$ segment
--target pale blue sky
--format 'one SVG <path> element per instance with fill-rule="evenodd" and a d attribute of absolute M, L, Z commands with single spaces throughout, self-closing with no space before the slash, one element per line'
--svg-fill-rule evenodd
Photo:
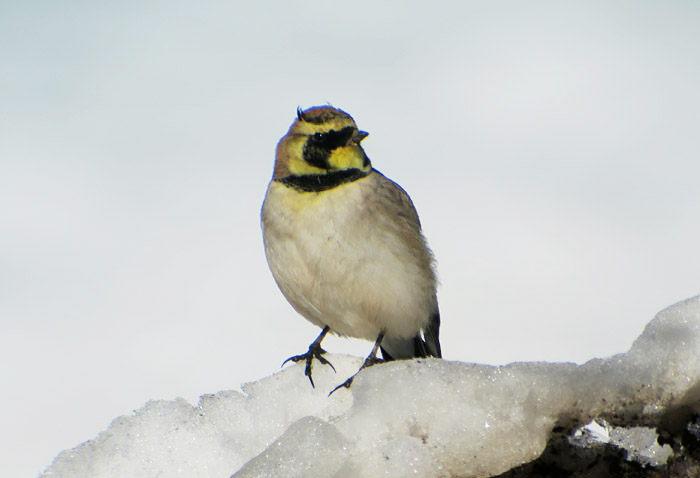
<path fill-rule="evenodd" d="M 688 2 L 432 2 L 289 2 L 66 2 L 4 2 L 0 8 L 0 347 L 1 422 L 0 476 L 36 475 L 60 451 L 93 437 L 115 418 L 151 400 L 183 396 L 189 400 L 276 372 L 284 357 L 304 351 L 317 332 L 287 305 L 267 270 L 259 231 L 259 210 L 272 169 L 275 144 L 293 121 L 296 108 L 329 102 L 348 111 L 371 136 L 363 143 L 375 166 L 410 192 L 439 262 L 444 358 L 494 364 L 528 360 L 579 361 L 624 351 L 659 309 L 700 292 L 700 127 L 700 5 Z M 329 339 L 328 350 L 365 356 L 371 344 Z"/>

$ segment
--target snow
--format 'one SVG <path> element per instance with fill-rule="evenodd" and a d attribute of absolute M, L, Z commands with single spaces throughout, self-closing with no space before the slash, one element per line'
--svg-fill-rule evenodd
<path fill-rule="evenodd" d="M 667 460 L 672 456 L 673 450 L 668 444 L 658 445 L 658 434 L 653 428 L 645 427 L 620 427 L 612 426 L 602 420 L 600 424 L 597 420 L 593 420 L 576 431 L 570 440 L 582 447 L 593 447 L 599 443 L 611 444 L 626 451 L 627 459 L 646 465 L 657 466 L 666 464 Z"/>
<path fill-rule="evenodd" d="M 338 372 L 314 362 L 314 389 L 303 374 L 303 363 L 291 366 L 278 373 L 242 387 L 242 392 L 228 391 L 202 396 L 196 407 L 183 400 L 152 401 L 129 416 L 120 417 L 94 439 L 59 454 L 43 476 L 140 477 L 186 476 L 191 477 L 372 477 L 380 475 L 402 477 L 492 476 L 536 459 L 543 451 L 556 426 L 576 430 L 574 441 L 587 429 L 595 441 L 612 443 L 628 450 L 630 458 L 649 464 L 664 463 L 673 451 L 656 443 L 654 425 L 662 417 L 700 410 L 700 295 L 677 304 L 657 314 L 628 352 L 605 359 L 594 359 L 582 365 L 558 363 L 515 363 L 500 367 L 432 359 L 395 362 L 374 366 L 359 374 L 350 390 L 341 389 L 329 397 L 328 392 L 354 372 L 361 362 L 359 358 L 335 355 L 328 356 Z M 589 423 L 595 418 L 605 426 Z"/>

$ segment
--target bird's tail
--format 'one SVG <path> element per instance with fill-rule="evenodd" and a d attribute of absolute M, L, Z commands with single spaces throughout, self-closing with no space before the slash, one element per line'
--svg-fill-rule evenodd
<path fill-rule="evenodd" d="M 442 358 L 439 339 L 440 317 L 438 310 L 431 317 L 428 326 L 421 335 L 408 339 L 398 339 L 386 337 L 382 341 L 381 346 L 382 358 L 387 361 L 402 359 L 420 358 L 431 357 Z"/>

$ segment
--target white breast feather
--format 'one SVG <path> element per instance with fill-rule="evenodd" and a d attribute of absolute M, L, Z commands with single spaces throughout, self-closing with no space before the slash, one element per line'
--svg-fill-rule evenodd
<path fill-rule="evenodd" d="M 270 185 L 263 208 L 263 228 L 267 258 L 276 281 L 288 301 L 301 315 L 320 327 L 328 325 L 336 334 L 374 340 L 383 329 L 388 337 L 409 338 L 418 334 L 436 308 L 435 279 L 429 264 L 416 255 L 415 246 L 405 240 L 406 231 L 394 222 L 399 220 L 396 203 L 377 202 L 376 187 L 387 187 L 379 182 L 387 181 L 382 175 L 372 174 L 366 178 L 322 193 L 322 197 L 316 200 L 315 193 L 303 193 L 301 202 L 297 191 L 274 182 Z M 418 243 L 425 249 L 423 240 Z"/>

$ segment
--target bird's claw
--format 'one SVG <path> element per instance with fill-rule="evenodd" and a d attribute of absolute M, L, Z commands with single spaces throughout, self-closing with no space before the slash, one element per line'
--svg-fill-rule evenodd
<path fill-rule="evenodd" d="M 346 381 L 341 384 L 337 386 L 329 393 L 329 397 L 340 388 L 345 388 L 349 389 L 357 373 L 356 374 L 347 379 Z"/>
<path fill-rule="evenodd" d="M 357 372 L 349 378 L 344 382 L 336 387 L 329 393 L 329 397 L 336 391 L 341 388 L 345 388 L 349 389 L 351 386 L 355 377 L 364 369 L 373 365 L 386 362 L 383 358 L 378 358 L 375 356 L 369 356 L 364 362 Z"/>
<path fill-rule="evenodd" d="M 314 358 L 318 359 L 321 364 L 330 366 L 335 373 L 336 370 L 332 363 L 322 356 L 327 352 L 319 346 L 311 345 L 307 353 L 290 357 L 283 362 L 282 366 L 283 366 L 290 361 L 297 363 L 298 362 L 305 361 L 305 370 L 304 374 L 308 377 L 313 388 L 316 388 L 312 377 L 312 363 Z"/>

